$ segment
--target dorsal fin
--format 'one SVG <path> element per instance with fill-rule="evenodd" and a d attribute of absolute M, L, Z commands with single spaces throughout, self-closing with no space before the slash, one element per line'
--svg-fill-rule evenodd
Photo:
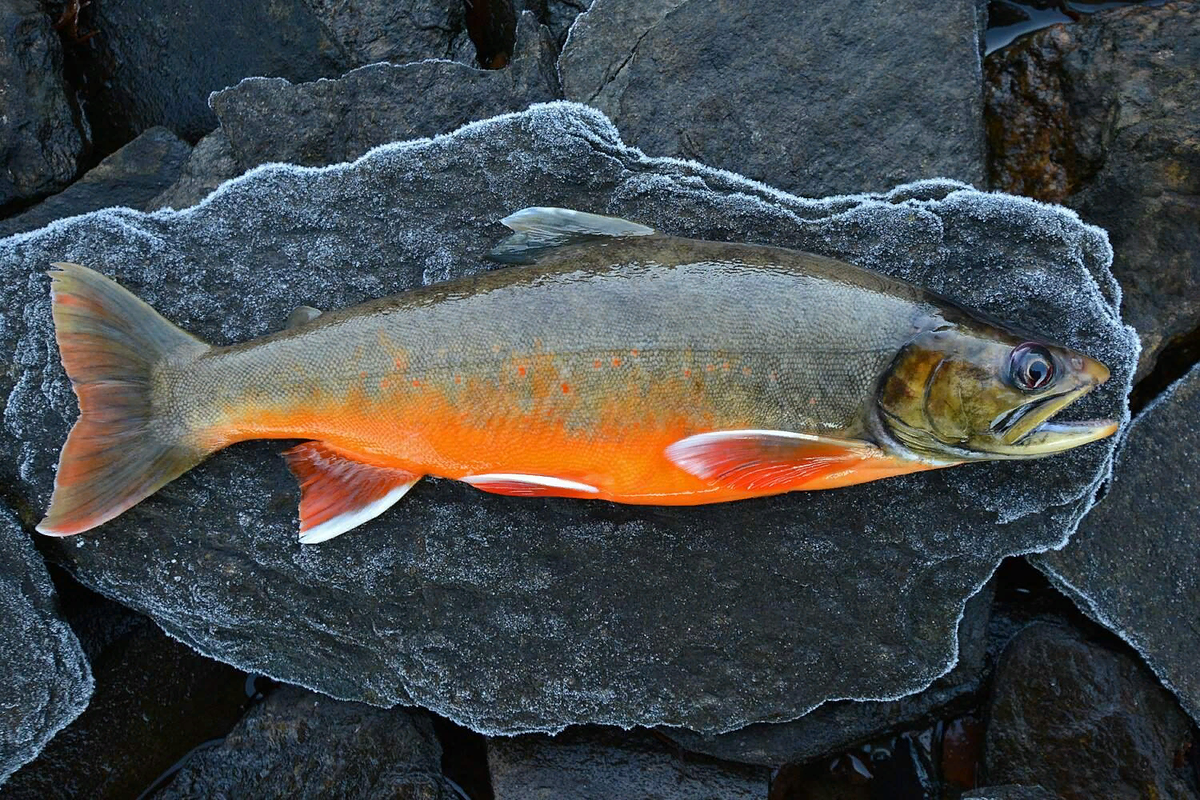
<path fill-rule="evenodd" d="M 615 238 L 652 235 L 656 232 L 650 227 L 624 219 L 553 207 L 531 207 L 515 212 L 500 221 L 515 233 L 497 245 L 488 255 L 491 260 L 503 263 L 524 264 L 536 263 L 548 250 L 601 237 Z"/>

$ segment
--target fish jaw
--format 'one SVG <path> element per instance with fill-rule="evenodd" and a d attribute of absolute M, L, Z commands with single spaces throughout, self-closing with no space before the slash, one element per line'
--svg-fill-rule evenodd
<path fill-rule="evenodd" d="M 1080 377 L 1079 385 L 1075 388 L 1036 402 L 1027 407 L 1016 422 L 1011 424 L 992 442 L 983 447 L 995 457 L 1022 458 L 1036 458 L 1055 454 L 1111 436 L 1118 430 L 1119 424 L 1111 419 L 1055 422 L 1050 421 L 1052 417 L 1108 380 L 1111 372 L 1103 363 L 1079 354 L 1073 360 L 1072 366 Z"/>

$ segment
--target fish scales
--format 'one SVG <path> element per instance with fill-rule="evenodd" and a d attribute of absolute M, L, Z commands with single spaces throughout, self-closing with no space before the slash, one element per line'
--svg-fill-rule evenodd
<path fill-rule="evenodd" d="M 932 307 L 908 287 L 888 286 L 873 274 L 830 276 L 817 269 L 820 259 L 791 251 L 656 237 L 637 246 L 564 248 L 552 262 L 485 273 L 448 291 L 434 287 L 367 304 L 252 343 L 215 350 L 178 388 L 179 411 L 217 420 L 230 439 L 275 436 L 336 441 L 384 458 L 419 447 L 421 456 L 396 462 L 452 477 L 479 471 L 525 472 L 545 464 L 522 463 L 519 452 L 498 464 L 497 455 L 463 450 L 503 430 L 536 428 L 540 436 L 560 435 L 563 448 L 613 440 L 626 447 L 643 441 L 657 459 L 668 442 L 710 428 L 767 427 L 799 431 L 858 430 L 874 381 Z M 190 406 L 213 385 L 222 387 L 223 414 Z M 430 441 L 426 405 L 453 412 L 438 423 L 439 441 Z M 633 494 L 653 489 L 644 485 L 616 489 Z"/>

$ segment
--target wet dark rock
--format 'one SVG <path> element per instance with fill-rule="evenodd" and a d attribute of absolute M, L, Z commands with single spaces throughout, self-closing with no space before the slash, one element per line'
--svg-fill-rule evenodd
<path fill-rule="evenodd" d="M 182 167 L 193 148 L 162 126 L 149 130 L 104 160 L 65 190 L 16 216 L 0 221 L 0 238 L 42 227 L 53 220 L 114 206 L 146 209 L 150 201 L 177 181 Z"/>
<path fill-rule="evenodd" d="M 1200 619 L 1197 615 L 1200 602 L 1200 502 L 1193 477 L 1200 444 L 1200 369 L 1199 365 L 1137 417 L 1128 431 L 1111 485 L 1102 503 L 1086 518 L 1066 548 L 1030 558 L 1089 615 L 1118 634 L 1137 649 L 1194 720 L 1200 721 Z"/>
<path fill-rule="evenodd" d="M 1060 800 L 1059 795 L 1040 786 L 1029 786 L 1012 784 L 1001 786 L 995 786 L 978 788 L 963 794 L 960 800 Z"/>
<path fill-rule="evenodd" d="M 355 70 L 338 79 L 295 85 L 281 79 L 249 79 L 213 95 L 211 102 L 222 126 L 198 145 L 179 185 L 166 192 L 154 205 L 182 208 L 197 202 L 223 181 L 265 162 L 282 162 L 316 166 L 353 160 L 373 147 L 397 140 L 427 137 L 445 133 L 476 119 L 524 109 L 532 103 L 554 99 L 559 93 L 554 64 L 554 50 L 547 31 L 528 12 L 521 17 L 517 51 L 510 66 L 501 70 L 484 70 L 457 63 L 431 61 L 401 65 L 375 64 Z M 305 124 L 280 128 L 279 119 L 303 119 Z"/>
<path fill-rule="evenodd" d="M 1131 654 L 1116 652 L 1088 642 L 1070 628 L 1036 622 L 1014 639 L 997 669 L 986 737 L 985 769 L 990 782 L 1041 785 L 1070 800 L 1090 798 L 1180 798 L 1188 796 L 1183 770 L 1175 765 L 1189 745 L 1190 724 L 1169 693 L 1160 686 L 1146 667 Z"/>
<path fill-rule="evenodd" d="M 770 776 L 766 768 L 723 763 L 679 751 L 647 731 L 623 731 L 612 729 L 572 729 L 555 736 L 535 735 L 489 739 L 488 760 L 496 800 L 611 800 L 615 798 L 644 798 L 648 800 L 704 800 L 715 797 L 724 800 L 766 800 Z"/>
<path fill-rule="evenodd" d="M 34 759 L 51 738 L 83 711 L 92 695 L 93 677 L 77 638 L 56 611 L 54 591 L 43 560 L 13 514 L 0 504 L 0 618 L 5 621 L 0 627 L 0 784 L 22 765 Z"/>
<path fill-rule="evenodd" d="M 217 120 L 207 103 L 209 93 L 231 85 L 248 76 L 268 76 L 300 81 L 339 75 L 354 65 L 339 43 L 303 0 L 162 0 L 148 4 L 132 0 L 106 0 L 93 6 L 90 23 L 99 33 L 80 45 L 76 56 L 80 70 L 89 77 L 84 91 L 88 102 L 88 114 L 100 152 L 114 150 L 150 127 L 162 125 L 192 142 L 215 127 Z"/>
<path fill-rule="evenodd" d="M 427 715 L 398 709 L 383 710 L 359 703 L 338 701 L 294 687 L 280 687 L 246 715 L 218 746 L 195 753 L 166 787 L 154 795 L 155 799 L 212 797 L 301 798 L 327 796 L 408 800 L 449 800 L 457 796 L 443 778 L 440 766 L 442 750 Z"/>
<path fill-rule="evenodd" d="M 856 0 L 816 3 L 770 0 L 736 12 L 726 0 L 597 0 L 573 28 L 559 63 L 566 98 L 593 105 L 610 116 L 629 142 L 651 155 L 686 157 L 743 174 L 791 192 L 811 196 L 884 189 L 902 181 L 942 175 L 982 186 L 985 175 L 981 90 L 981 23 L 976 4 L 949 0 L 890 3 L 886 14 L 866 14 Z"/>
<path fill-rule="evenodd" d="M 63 56 L 59 39 L 38 0 L 9 0 L 0 6 L 0 209 L 15 201 L 26 200 L 59 191 L 73 179 L 78 169 L 78 160 L 89 143 L 87 126 L 78 121 L 63 80 Z"/>
<path fill-rule="evenodd" d="M 896 700 L 859 702 L 851 700 L 837 700 L 826 703 L 794 721 L 779 723 L 760 723 L 727 733 L 704 735 L 681 729 L 663 728 L 659 730 L 689 750 L 733 761 L 776 767 L 790 763 L 804 762 L 844 750 L 893 731 L 916 728 L 924 720 L 945 712 L 949 706 L 976 692 L 983 676 L 989 614 L 994 589 L 990 583 L 967 601 L 958 629 L 959 659 L 952 670 L 918 693 Z"/>
<path fill-rule="evenodd" d="M 128 610 L 108 607 L 79 619 L 86 626 L 81 634 L 93 638 L 91 655 L 96 690 L 87 709 L 51 741 L 38 758 L 14 774 L 0 792 L 0 798 L 110 798 L 114 800 L 136 797 L 163 773 L 195 747 L 228 732 L 240 718 L 247 703 L 245 673 L 202 656 L 164 634 L 154 623 L 139 615 L 130 621 Z"/>
<path fill-rule="evenodd" d="M 85 584 L 149 614 L 174 636 L 227 663 L 344 698 L 421 705 L 481 732 L 532 732 L 582 722 L 684 726 L 707 733 L 796 718 L 830 698 L 892 698 L 920 691 L 956 659 L 956 627 L 962 608 L 1006 555 L 1062 545 L 1110 467 L 1111 440 L 1045 460 L 965 465 L 851 488 L 692 508 L 652 508 L 490 496 L 453 481 L 424 480 L 394 510 L 321 547 L 296 544 L 297 488 L 270 441 L 229 448 L 92 534 L 45 544 Z M 297 304 L 330 308 L 489 268 L 482 257 L 505 233 L 497 220 L 521 207 L 546 203 L 626 216 L 671 232 L 712 239 L 767 242 L 837 256 L 904 278 L 1095 355 L 1111 366 L 1114 378 L 1071 410 L 1082 417 L 1121 415 L 1136 342 L 1116 315 L 1104 235 L 1061 209 L 936 181 L 900 187 L 887 195 L 801 200 L 701 165 L 648 158 L 620 143 L 616 129 L 597 112 L 575 104 L 553 104 L 466 127 L 448 136 L 378 148 L 356 163 L 319 169 L 267 165 L 227 185 L 201 205 L 178 213 L 98 212 L 0 246 L 0 353 L 15 367 L 0 374 L 5 410 L 0 436 L 0 478 L 31 509 L 46 508 L 59 446 L 77 410 L 51 332 L 44 263 L 52 257 L 97 264 L 181 325 L 211 342 L 240 341 L 278 329 Z"/>
<path fill-rule="evenodd" d="M 475 49 L 467 34 L 466 21 L 467 3 L 459 0 L 305 0 L 319 20 L 325 23 L 340 43 L 352 64 L 363 65 L 381 62 L 404 63 L 436 58 L 475 64 Z"/>
<path fill-rule="evenodd" d="M 1200 326 L 1200 242 L 1200 141 L 1194 134 L 1200 124 L 1200 108 L 1194 101 L 1194 87 L 1200 83 L 1200 6 L 1180 1 L 1157 7 L 1133 7 L 1097 13 L 1076 24 L 1045 29 L 987 59 L 987 123 L 994 188 L 1068 204 L 1086 220 L 1108 230 L 1115 254 L 1113 270 L 1124 290 L 1123 313 L 1140 333 L 1143 349 L 1137 377 L 1148 375 L 1162 349 Z"/>

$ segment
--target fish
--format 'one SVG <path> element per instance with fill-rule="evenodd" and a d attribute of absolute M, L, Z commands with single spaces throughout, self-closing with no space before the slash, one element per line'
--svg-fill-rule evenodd
<path fill-rule="evenodd" d="M 62 448 L 48 512 L 36 530 L 59 537 L 87 531 L 116 517 L 225 446 L 251 439 L 301 439 L 283 454 L 300 485 L 300 542 L 326 541 L 384 513 L 426 475 L 458 480 L 486 492 L 521 497 L 560 497 L 655 505 L 697 505 L 803 490 L 831 489 L 970 462 L 1045 457 L 1105 438 L 1118 428 L 1113 420 L 1054 421 L 1057 414 L 1107 380 L 1109 368 L 1089 356 L 1015 330 L 921 288 L 833 258 L 773 246 L 678 238 L 633 221 L 566 209 L 533 207 L 501 220 L 513 232 L 488 255 L 503 267 L 333 311 L 299 307 L 283 329 L 244 343 L 214 346 L 182 330 L 114 281 L 85 266 L 59 262 L 50 273 L 52 314 L 61 358 L 81 411 Z"/>

